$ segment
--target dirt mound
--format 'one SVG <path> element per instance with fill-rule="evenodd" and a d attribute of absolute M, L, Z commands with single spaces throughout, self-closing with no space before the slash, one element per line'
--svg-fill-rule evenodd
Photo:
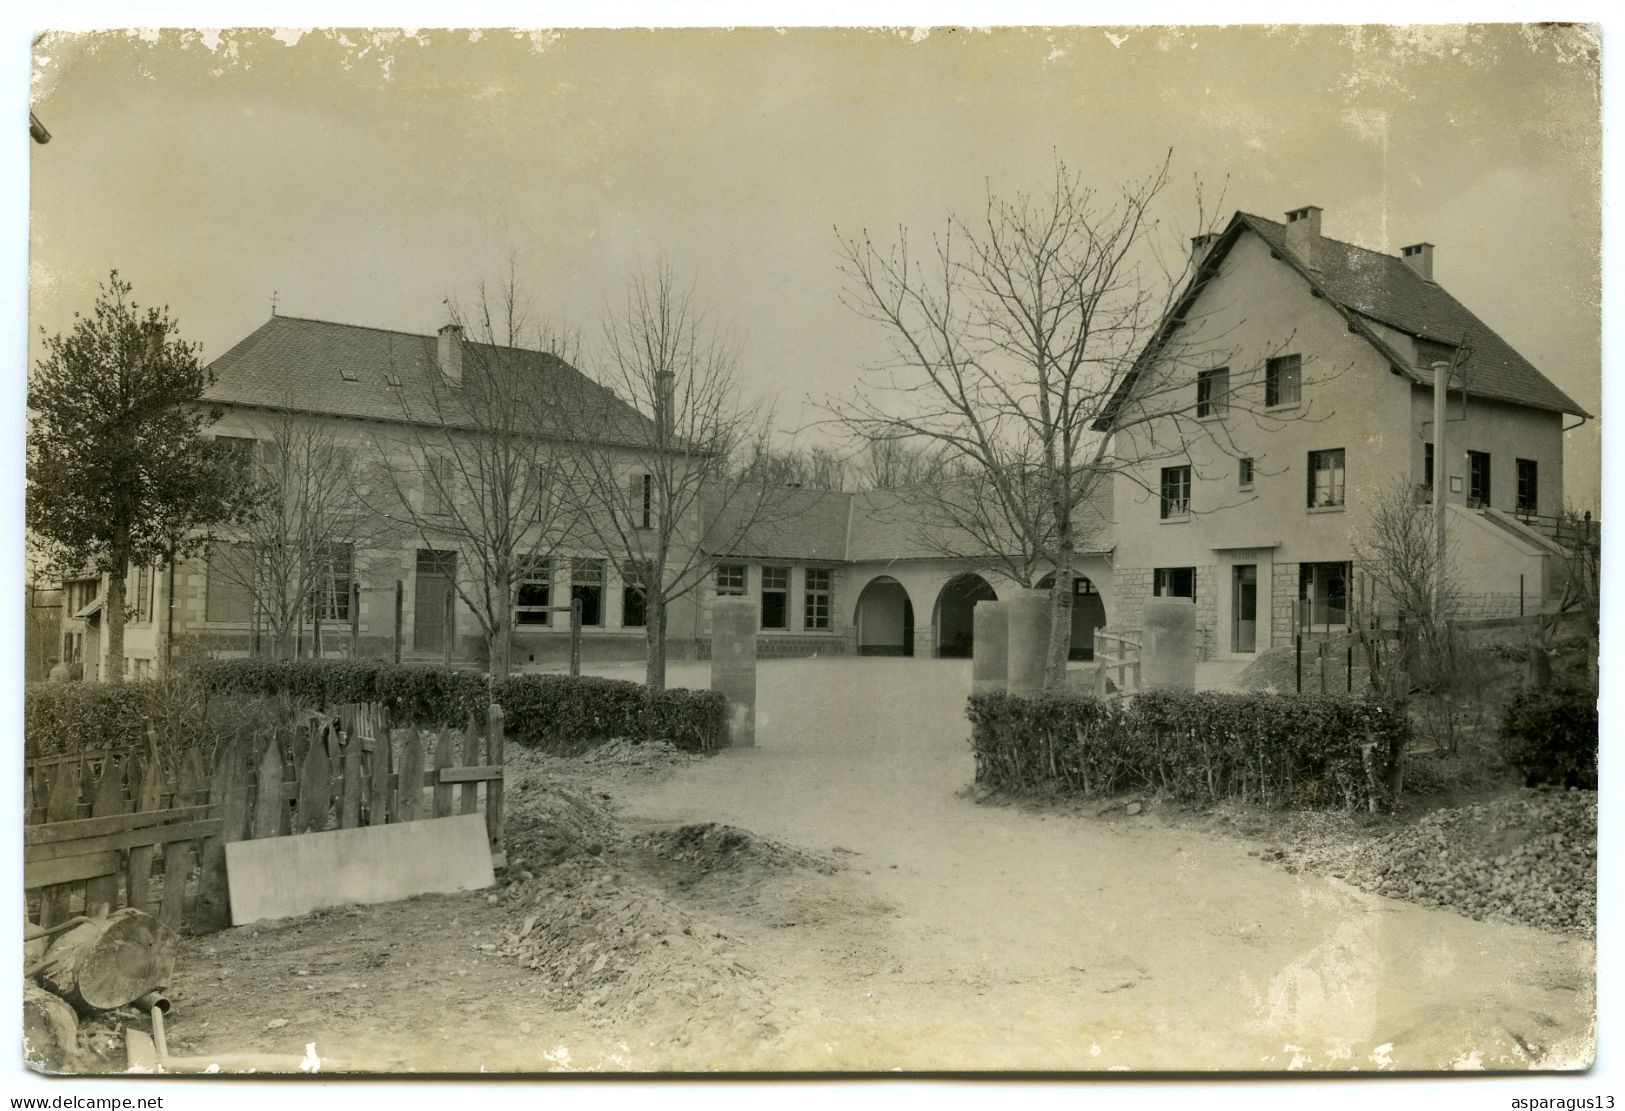
<path fill-rule="evenodd" d="M 597 1023 L 658 1022 L 662 1013 L 676 1022 L 700 1012 L 716 1016 L 763 1014 L 768 1010 L 752 971 L 734 960 L 734 939 L 662 897 L 645 883 L 602 862 L 582 859 L 567 863 L 510 890 L 504 901 L 517 914 L 512 929 L 501 936 L 495 951 L 545 976 L 546 990 L 558 1005 L 580 1007 Z M 754 1034 L 764 1038 L 778 1032 L 760 1023 Z"/>
<path fill-rule="evenodd" d="M 1406 828 L 1355 843 L 1328 840 L 1284 850 L 1276 857 L 1292 865 L 1334 874 L 1366 890 L 1427 905 L 1448 906 L 1474 919 L 1512 922 L 1595 938 L 1596 903 L 1597 793 L 1526 789 L 1489 803 L 1433 812 Z"/>
<path fill-rule="evenodd" d="M 827 874 L 833 873 L 836 867 L 832 861 L 781 844 L 736 827 L 714 823 L 698 823 L 641 835 L 633 840 L 634 847 L 671 863 L 682 865 L 695 874 L 753 869 L 776 871 L 811 869 Z"/>
<path fill-rule="evenodd" d="M 604 794 L 552 782 L 519 781 L 506 795 L 508 814 L 506 829 L 509 862 L 514 867 L 552 865 L 569 858 L 582 855 L 597 856 L 615 839 L 615 825 Z"/>
<path fill-rule="evenodd" d="M 622 738 L 616 738 L 588 750 L 575 759 L 578 764 L 595 769 L 610 769 L 636 771 L 663 771 L 673 766 L 705 759 L 701 755 L 683 752 L 664 740 L 639 741 Z"/>

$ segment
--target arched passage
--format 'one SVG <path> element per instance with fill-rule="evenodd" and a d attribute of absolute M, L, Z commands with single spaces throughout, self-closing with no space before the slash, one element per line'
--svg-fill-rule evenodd
<path fill-rule="evenodd" d="M 854 615 L 854 626 L 857 632 L 857 651 L 861 655 L 913 656 L 914 614 L 911 601 L 905 588 L 895 578 L 880 576 L 870 581 L 859 594 Z"/>
<path fill-rule="evenodd" d="M 1069 658 L 1075 660 L 1088 660 L 1093 658 L 1094 650 L 1093 633 L 1107 623 L 1103 598 L 1091 580 L 1082 574 L 1075 575 L 1072 617 L 1072 628 Z M 1055 576 L 1051 573 L 1040 580 L 1037 586 L 1042 589 L 1053 588 Z"/>
<path fill-rule="evenodd" d="M 942 658 L 971 658 L 973 649 L 973 609 L 976 602 L 997 600 L 997 595 L 991 585 L 979 575 L 972 572 L 965 572 L 955 577 L 943 586 L 936 601 L 934 618 L 936 655 Z"/>

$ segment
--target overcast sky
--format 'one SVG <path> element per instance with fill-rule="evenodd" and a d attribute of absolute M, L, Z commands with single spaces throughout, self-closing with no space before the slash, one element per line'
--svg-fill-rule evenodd
<path fill-rule="evenodd" d="M 1056 153 L 1102 188 L 1145 173 L 1171 148 L 1175 182 L 1166 211 L 1171 231 L 1193 231 L 1192 176 L 1227 187 L 1226 205 L 1272 217 L 1305 203 L 1323 206 L 1325 234 L 1382 250 L 1433 241 L 1436 278 L 1592 413 L 1599 413 L 1599 93 L 1596 55 L 1580 30 L 1495 27 L 1430 31 L 1214 28 L 964 32 L 810 31 L 569 31 L 554 35 L 452 32 L 48 37 L 36 50 L 35 106 L 54 139 L 32 149 L 31 358 L 39 355 L 37 329 L 64 330 L 112 266 L 133 282 L 142 302 L 166 302 L 211 359 L 268 319 L 275 290 L 282 313 L 428 333 L 445 320 L 444 299 L 500 274 L 511 251 L 540 312 L 592 334 L 605 301 L 660 250 L 697 281 L 702 302 L 740 337 L 748 387 L 775 400 L 785 431 L 818 419 L 817 399 L 851 389 L 886 339 L 840 305 L 835 230 L 931 229 L 947 212 L 975 210 L 986 189 L 1041 188 Z M 1568 494 L 1596 501 L 1596 424 L 1571 438 Z"/>

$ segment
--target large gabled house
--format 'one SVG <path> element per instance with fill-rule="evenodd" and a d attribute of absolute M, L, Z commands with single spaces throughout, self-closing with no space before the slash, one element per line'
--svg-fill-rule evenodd
<path fill-rule="evenodd" d="M 1326 237 L 1318 206 L 1288 212 L 1285 223 L 1238 212 L 1222 232 L 1194 239 L 1194 277 L 1117 401 L 1131 407 L 1133 390 L 1149 388 L 1161 398 L 1188 395 L 1176 434 L 1170 417 L 1123 433 L 1114 448 L 1123 464 L 1115 496 L 1113 626 L 1133 630 L 1148 596 L 1192 597 L 1207 654 L 1245 656 L 1288 641 L 1294 622 L 1333 632 L 1347 624 L 1358 542 L 1378 501 L 1401 487 L 1417 500 L 1447 499 L 1447 526 L 1466 617 L 1496 617 L 1536 611 L 1560 588 L 1564 553 L 1540 526 L 1562 510 L 1565 417 L 1587 418 L 1583 409 L 1434 280 L 1434 245 L 1420 242 L 1394 256 Z M 1434 365 L 1453 363 L 1443 458 L 1434 460 Z"/>

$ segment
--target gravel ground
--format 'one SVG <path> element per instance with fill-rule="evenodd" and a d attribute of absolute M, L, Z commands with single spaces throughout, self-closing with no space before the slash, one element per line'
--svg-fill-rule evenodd
<path fill-rule="evenodd" d="M 1523 789 L 1498 799 L 1465 807 L 1434 811 L 1409 826 L 1378 836 L 1363 835 L 1335 815 L 1319 825 L 1300 825 L 1292 844 L 1264 854 L 1290 868 L 1330 874 L 1368 891 L 1425 905 L 1448 907 L 1473 919 L 1515 923 L 1595 938 L 1596 918 L 1597 792 Z"/>

